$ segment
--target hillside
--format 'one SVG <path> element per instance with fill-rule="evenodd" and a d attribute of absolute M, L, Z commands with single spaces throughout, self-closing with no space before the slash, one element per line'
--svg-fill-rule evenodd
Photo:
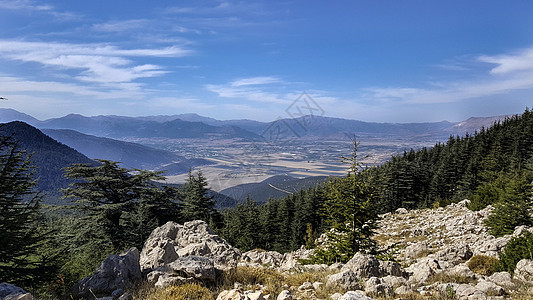
<path fill-rule="evenodd" d="M 169 164 L 185 160 L 185 158 L 171 152 L 134 143 L 121 141 L 112 139 L 83 134 L 73 130 L 59 129 L 44 129 L 41 131 L 56 140 L 75 149 L 86 156 L 92 159 L 103 159 L 121 162 L 121 166 L 125 168 L 150 169 L 156 169 L 162 165 Z M 195 166 L 186 165 L 186 168 Z"/>
<path fill-rule="evenodd" d="M 231 197 L 241 203 L 244 203 L 248 196 L 258 204 L 266 203 L 270 199 L 279 199 L 306 189 L 313 188 L 319 184 L 327 180 L 328 177 L 324 176 L 309 177 L 300 179 L 284 175 L 276 175 L 278 176 L 273 176 L 259 183 L 254 183 L 242 184 L 222 190 L 220 193 L 225 195 Z"/>
<path fill-rule="evenodd" d="M 19 142 L 19 148 L 32 155 L 31 159 L 34 165 L 37 167 L 35 176 L 38 180 L 36 190 L 42 191 L 49 196 L 45 199 L 56 199 L 59 195 L 58 189 L 66 188 L 70 182 L 63 175 L 63 168 L 75 163 L 81 163 L 94 164 L 95 162 L 84 155 L 69 147 L 49 137 L 34 127 L 22 122 L 16 121 L 10 123 L 0 124 L 0 135 L 11 136 Z"/>

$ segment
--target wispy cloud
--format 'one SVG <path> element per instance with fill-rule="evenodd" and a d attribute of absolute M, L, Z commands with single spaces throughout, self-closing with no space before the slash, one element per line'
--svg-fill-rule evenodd
<path fill-rule="evenodd" d="M 45 66 L 50 66 L 62 69 L 80 70 L 75 79 L 86 81 L 107 83 L 112 82 L 129 82 L 139 78 L 159 76 L 166 73 L 163 67 L 151 64 L 140 64 L 133 61 L 131 57 L 180 57 L 191 54 L 192 51 L 175 46 L 153 49 L 123 49 L 112 45 L 100 44 L 73 44 L 1 40 L 0 57 L 6 59 L 39 63 Z"/>
<path fill-rule="evenodd" d="M 230 85 L 234 87 L 248 86 L 251 85 L 262 85 L 276 83 L 281 83 L 280 79 L 276 77 L 269 76 L 267 77 L 254 77 L 241 79 L 231 82 Z"/>
<path fill-rule="evenodd" d="M 37 4 L 33 1 L 25 0 L 1 0 L 0 3 L 0 8 L 4 9 L 15 10 L 46 11 L 51 11 L 53 10 L 53 6 L 49 5 L 45 5 Z"/>
<path fill-rule="evenodd" d="M 470 73 L 471 77 L 460 81 L 447 81 L 431 82 L 429 87 L 389 87 L 385 88 L 379 87 L 368 88 L 364 89 L 370 100 L 402 102 L 416 104 L 447 103 L 461 101 L 474 98 L 485 97 L 509 93 L 516 90 L 533 89 L 533 47 L 512 54 L 508 54 L 492 56 L 483 55 L 475 58 L 471 63 L 481 63 L 492 65 L 488 70 L 486 68 L 480 73 L 474 76 Z"/>

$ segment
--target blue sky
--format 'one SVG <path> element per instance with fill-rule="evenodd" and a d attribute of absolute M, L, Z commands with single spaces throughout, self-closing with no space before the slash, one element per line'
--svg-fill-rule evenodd
<path fill-rule="evenodd" d="M 0 107 L 16 109 L 42 119 L 77 113 L 88 115 L 112 114 L 129 116 L 192 113 L 222 119 L 246 118 L 267 121 L 288 116 L 286 109 L 305 91 L 327 116 L 383 122 L 459 121 L 469 117 L 519 113 L 533 104 L 533 1 L 450 0 L 360 1 L 124 1 L 76 1 L 0 0 L 0 96 L 10 100 L 0 102 Z"/>

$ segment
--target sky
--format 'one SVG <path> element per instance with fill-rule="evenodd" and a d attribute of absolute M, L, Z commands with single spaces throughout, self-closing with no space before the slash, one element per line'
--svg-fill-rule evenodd
<path fill-rule="evenodd" d="M 472 116 L 489 116 L 520 113 L 533 104 L 533 1 L 453 0 L 427 0 L 251 1 L 139 1 L 135 0 L 81 1 L 0 0 L 0 98 L 0 108 L 12 108 L 41 119 L 59 117 L 71 113 L 86 115 L 116 115 L 137 116 L 194 113 L 218 119 L 249 119 L 268 121 L 309 113 L 374 122 L 411 122 L 460 121 Z"/>

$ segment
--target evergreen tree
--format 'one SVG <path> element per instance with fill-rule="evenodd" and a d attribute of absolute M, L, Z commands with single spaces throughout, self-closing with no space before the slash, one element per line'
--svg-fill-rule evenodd
<path fill-rule="evenodd" d="M 345 262 L 352 258 L 354 254 L 360 251 L 373 251 L 375 244 L 371 237 L 376 226 L 377 216 L 373 203 L 372 189 L 371 188 L 360 173 L 362 167 L 357 154 L 357 148 L 359 144 L 354 140 L 352 156 L 342 159 L 351 165 L 347 176 L 343 178 L 335 178 L 326 183 L 326 200 L 323 206 L 324 217 L 326 224 L 329 225 L 330 231 L 328 230 L 326 246 L 317 248 L 315 252 L 314 262 L 331 263 L 338 261 Z"/>
<path fill-rule="evenodd" d="M 182 214 L 184 221 L 203 220 L 209 223 L 213 229 L 220 227 L 220 219 L 218 212 L 214 209 L 215 203 L 212 196 L 208 194 L 209 190 L 207 181 L 200 170 L 195 176 L 190 169 L 189 172 L 188 177 L 184 186 L 184 194 Z"/>
<path fill-rule="evenodd" d="M 41 256 L 38 250 L 45 240 L 46 236 L 38 226 L 40 214 L 39 210 L 40 196 L 31 191 L 36 182 L 33 178 L 34 169 L 31 165 L 30 155 L 19 149 L 17 143 L 10 137 L 0 136 L 0 282 L 6 281 L 25 285 L 30 282 L 35 283 L 43 279 L 47 275 L 50 265 L 46 258 Z"/>
<path fill-rule="evenodd" d="M 131 244 L 131 228 L 124 225 L 124 216 L 128 213 L 132 213 L 143 199 L 144 195 L 153 188 L 152 180 L 165 179 L 160 176 L 161 172 L 156 172 L 137 170 L 132 175 L 130 170 L 118 166 L 118 162 L 114 162 L 106 160 L 98 160 L 102 165 L 94 166 L 86 164 L 78 164 L 65 168 L 66 172 L 65 176 L 76 180 L 69 188 L 63 189 L 64 197 L 74 199 L 77 204 L 77 208 L 87 213 L 83 223 L 89 226 L 94 233 L 100 233 L 100 239 L 109 241 L 116 251 L 139 244 Z"/>

